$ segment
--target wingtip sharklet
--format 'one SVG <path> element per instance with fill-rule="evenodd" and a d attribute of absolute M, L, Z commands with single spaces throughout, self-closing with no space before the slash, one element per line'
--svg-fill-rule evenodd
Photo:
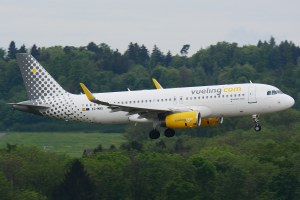
<path fill-rule="evenodd" d="M 163 89 L 163 88 L 158 82 L 155 78 L 152 78 L 152 80 L 157 90 L 158 89 Z"/>
<path fill-rule="evenodd" d="M 80 83 L 80 85 L 83 91 L 87 97 L 90 101 L 95 101 L 96 99 L 86 86 L 82 83 Z"/>

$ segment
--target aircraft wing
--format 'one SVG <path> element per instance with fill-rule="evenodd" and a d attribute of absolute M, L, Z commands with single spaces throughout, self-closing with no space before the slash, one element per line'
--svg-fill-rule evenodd
<path fill-rule="evenodd" d="M 82 88 L 89 101 L 90 101 L 97 104 L 108 106 L 111 110 L 113 112 L 123 111 L 128 112 L 128 115 L 139 114 L 140 116 L 147 117 L 152 117 L 153 115 L 157 116 L 158 113 L 165 113 L 172 112 L 172 109 L 170 108 L 145 107 L 133 106 L 126 105 L 120 104 L 112 104 L 108 102 L 104 101 L 102 101 L 96 98 L 83 83 L 79 83 Z"/>
<path fill-rule="evenodd" d="M 108 106 L 111 110 L 111 112 L 116 112 L 121 111 L 128 112 L 128 115 L 138 114 L 142 117 L 148 118 L 157 117 L 157 114 L 164 114 L 182 112 L 187 112 L 192 111 L 201 112 L 201 116 L 203 117 L 207 116 L 211 114 L 211 112 L 209 108 L 203 106 L 183 107 L 175 107 L 177 108 L 172 107 L 168 108 L 169 107 L 151 107 L 147 106 L 147 107 L 138 106 L 134 106 L 119 104 L 112 104 L 108 102 L 97 99 L 88 89 L 83 83 L 79 83 L 82 88 L 89 101 L 90 101 L 97 104 Z"/>

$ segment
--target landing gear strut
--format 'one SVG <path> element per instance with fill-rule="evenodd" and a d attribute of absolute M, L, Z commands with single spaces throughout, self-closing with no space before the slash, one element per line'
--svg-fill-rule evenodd
<path fill-rule="evenodd" d="M 253 116 L 252 114 L 252 118 L 255 125 L 254 126 L 254 130 L 257 132 L 261 131 L 261 127 L 259 123 L 259 116 L 256 114 L 254 114 Z"/>

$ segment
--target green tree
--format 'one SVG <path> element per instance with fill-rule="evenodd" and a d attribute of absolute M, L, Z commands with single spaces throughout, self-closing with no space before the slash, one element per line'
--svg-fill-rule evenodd
<path fill-rule="evenodd" d="M 11 41 L 10 45 L 9 45 L 7 58 L 10 59 L 15 59 L 16 57 L 16 53 L 19 51 L 17 49 L 14 41 Z"/>
<path fill-rule="evenodd" d="M 275 192 L 278 199 L 284 199 L 289 200 L 298 199 L 300 194 L 296 194 L 297 188 L 299 193 L 299 184 L 300 184 L 298 179 L 294 174 L 294 173 L 287 169 L 284 169 L 280 171 L 280 172 L 277 176 L 273 177 L 273 180 L 271 184 L 271 191 Z"/>
<path fill-rule="evenodd" d="M 163 53 L 155 44 L 151 54 L 150 59 L 150 63 L 151 67 L 154 67 L 160 64 L 163 64 L 164 62 L 164 57 L 165 57 Z"/>
<path fill-rule="evenodd" d="M 4 60 L 5 56 L 6 53 L 4 49 L 0 48 L 0 60 Z"/>
<path fill-rule="evenodd" d="M 23 44 L 17 52 L 20 53 L 27 53 L 27 50 L 24 44 Z"/>
<path fill-rule="evenodd" d="M 55 194 L 55 199 L 62 198 L 68 200 L 66 199 L 75 200 L 86 200 L 95 199 L 95 186 L 86 172 L 83 165 L 80 160 L 76 159 L 74 160 L 73 160 L 70 167 L 70 172 L 66 173 L 64 182 L 62 184 L 58 189 L 58 191 L 56 195 Z"/>
<path fill-rule="evenodd" d="M 129 158 L 125 155 L 117 151 L 112 152 L 98 152 L 93 156 L 89 158 L 84 160 L 84 165 L 88 173 L 90 178 L 93 182 L 95 187 L 95 191 L 97 199 L 112 199 L 110 200 L 119 199 L 125 199 L 129 196 L 128 187 L 128 178 L 126 174 L 127 167 L 129 163 Z"/>
<path fill-rule="evenodd" d="M 2 172 L 1 170 L 0 172 L 0 195 L 2 200 L 8 200 L 12 199 L 12 194 L 13 194 L 10 186 L 9 183 L 6 178 Z"/>
<path fill-rule="evenodd" d="M 36 48 L 38 47 L 34 44 L 31 49 L 30 52 L 30 53 L 34 58 L 39 59 L 40 52 L 40 48 Z"/>

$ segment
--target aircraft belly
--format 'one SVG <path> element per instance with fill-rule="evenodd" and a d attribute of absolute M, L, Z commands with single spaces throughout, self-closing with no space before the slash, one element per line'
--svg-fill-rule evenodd
<path fill-rule="evenodd" d="M 96 123 L 110 124 L 119 123 L 127 123 L 129 122 L 128 118 L 129 117 L 125 115 L 128 113 L 124 112 L 119 112 L 111 113 L 110 111 L 106 110 L 104 111 L 92 111 L 88 114 L 86 116 L 90 118 L 91 122 Z"/>

